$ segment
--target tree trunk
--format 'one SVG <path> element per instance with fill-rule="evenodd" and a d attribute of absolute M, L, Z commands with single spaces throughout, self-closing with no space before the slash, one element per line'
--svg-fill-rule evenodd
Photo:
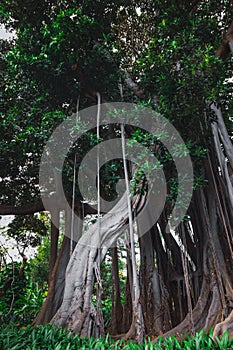
<path fill-rule="evenodd" d="M 63 298 L 65 283 L 65 273 L 68 263 L 70 259 L 71 247 L 70 231 L 71 227 L 71 219 L 69 215 L 68 217 L 66 211 L 65 220 L 65 235 L 57 258 L 52 272 L 50 277 L 49 284 L 48 294 L 46 299 L 39 313 L 34 320 L 33 325 L 46 324 L 50 322 L 52 318 L 55 314 L 60 306 L 62 302 Z M 82 236 L 82 227 L 77 225 L 77 223 L 75 220 L 74 226 L 76 230 L 75 240 L 72 245 L 74 250 L 77 240 Z M 82 215 L 79 211 L 77 215 Z"/>
<path fill-rule="evenodd" d="M 124 331 L 122 322 L 123 320 L 123 308 L 121 302 L 120 282 L 119 277 L 118 255 L 117 251 L 117 247 L 113 247 L 111 251 L 112 251 L 112 308 L 111 323 L 111 327 L 110 332 L 113 336 L 114 335 L 125 332 Z"/>
<path fill-rule="evenodd" d="M 159 279 L 158 272 L 155 266 L 155 260 L 152 242 L 151 238 L 151 234 L 155 233 L 153 228 L 149 232 L 143 235 L 140 239 L 140 256 L 141 260 L 140 269 L 140 275 L 141 299 L 142 307 L 144 318 L 146 334 L 151 336 L 152 335 L 158 335 L 161 333 L 162 325 L 161 302 L 162 304 L 161 296 L 160 283 Z"/>
<path fill-rule="evenodd" d="M 58 249 L 59 229 L 60 214 L 59 210 L 55 209 L 56 210 L 51 211 L 51 231 L 50 238 L 51 236 L 50 244 L 49 271 L 49 284 L 52 277 L 53 270 L 56 262 Z"/>
<path fill-rule="evenodd" d="M 229 335 L 229 339 L 233 338 L 233 310 L 232 310 L 228 317 L 223 321 L 217 324 L 214 329 L 213 335 L 214 339 L 217 335 L 218 337 L 222 335 L 223 335 L 223 333 L 227 331 Z"/>
<path fill-rule="evenodd" d="M 46 299 L 39 313 L 33 322 L 33 325 L 44 324 L 44 325 L 50 322 L 53 317 L 60 306 L 62 302 L 64 290 L 65 280 L 65 271 L 69 260 L 70 254 L 69 256 L 70 250 L 70 239 L 66 236 L 65 236 L 55 265 L 51 276 L 49 285 L 48 294 Z"/>
<path fill-rule="evenodd" d="M 117 205 L 101 219 L 100 232 L 100 238 L 97 228 L 98 223 L 94 224 L 81 238 L 77 244 L 69 262 L 66 272 L 64 296 L 61 306 L 51 321 L 57 326 L 64 326 L 68 329 L 80 334 L 82 336 L 89 336 L 95 333 L 95 328 L 99 329 L 100 334 L 103 333 L 103 324 L 97 323 L 96 312 L 91 300 L 93 288 L 94 280 L 97 274 L 96 269 L 98 260 L 102 261 L 107 251 L 115 242 L 127 225 L 128 219 L 128 208 L 125 194 Z M 133 198 L 132 207 L 134 211 L 139 203 L 140 196 L 138 196 Z M 99 237 L 100 239 L 100 245 L 101 249 L 99 249 Z M 100 251 L 102 256 L 97 256 Z"/>

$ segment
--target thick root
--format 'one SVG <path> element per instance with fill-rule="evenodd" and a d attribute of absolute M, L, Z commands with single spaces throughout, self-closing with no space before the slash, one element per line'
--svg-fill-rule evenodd
<path fill-rule="evenodd" d="M 218 337 L 222 335 L 227 331 L 229 335 L 229 339 L 233 338 L 233 310 L 232 310 L 229 316 L 223 321 L 219 323 L 215 326 L 213 334 L 213 338 Z"/>

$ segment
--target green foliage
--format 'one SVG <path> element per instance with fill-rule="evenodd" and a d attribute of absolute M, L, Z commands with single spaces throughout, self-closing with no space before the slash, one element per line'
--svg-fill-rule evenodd
<path fill-rule="evenodd" d="M 30 267 L 30 278 L 33 283 L 36 283 L 41 290 L 45 291 L 47 290 L 47 286 L 49 269 L 49 263 L 50 245 L 50 241 L 49 237 L 43 237 L 42 241 L 42 245 L 41 243 L 38 248 L 37 253 L 34 258 L 29 261 L 28 263 Z"/>
<path fill-rule="evenodd" d="M 174 122 L 175 126 L 189 144 L 188 150 L 198 169 L 208 149 L 209 134 L 208 121 L 211 117 L 207 107 L 208 101 L 214 100 L 222 104 L 227 124 L 232 128 L 229 118 L 231 114 L 232 100 L 231 96 L 232 84 L 228 79 L 232 72 L 229 61 L 223 62 L 214 55 L 221 37 L 232 16 L 231 1 L 200 1 L 194 8 L 190 2 L 162 2 L 158 0 L 153 2 L 146 0 L 138 2 L 118 0 L 114 2 L 104 1 L 88 1 L 78 5 L 75 0 L 58 1 L 52 5 L 50 1 L 14 1 L 2 0 L 0 6 L 0 20 L 6 25 L 17 30 L 17 38 L 11 43 L 1 42 L 0 62 L 1 66 L 0 101 L 1 106 L 0 125 L 3 136 L 0 142 L 2 178 L 0 189 L 4 203 L 18 205 L 26 202 L 34 202 L 38 197 L 38 168 L 43 147 L 51 132 L 68 114 L 76 109 L 77 97 L 81 93 L 80 108 L 91 104 L 85 96 L 99 91 L 106 101 L 120 101 L 119 80 L 122 85 L 125 102 L 138 102 L 138 98 L 130 91 L 125 81 L 125 71 L 129 73 L 140 89 L 145 91 L 141 104 L 155 109 Z M 109 166 L 105 176 L 108 181 L 105 197 L 108 199 L 116 182 L 120 174 Z M 70 194 L 72 166 L 67 162 L 64 168 L 64 187 Z M 76 150 L 87 151 L 94 141 L 88 135 L 82 139 Z M 135 132 L 135 140 L 147 146 L 151 143 L 151 139 Z M 184 150 L 176 149 L 176 154 L 182 157 Z M 161 158 L 169 164 L 170 159 L 164 154 Z"/>
<path fill-rule="evenodd" d="M 40 309 L 46 296 L 46 292 L 38 287 L 38 284 L 30 281 L 30 266 L 26 264 L 22 275 L 20 275 L 20 268 L 21 264 L 14 262 L 15 263 L 10 263 L 4 266 L 0 272 L 0 291 L 1 295 L 0 304 L 0 317 L 3 322 L 7 322 L 11 321 L 18 322 L 22 322 L 25 324 L 31 323 L 36 315 Z"/>
<path fill-rule="evenodd" d="M 43 87 L 39 88 L 38 84 L 29 76 L 25 72 L 24 66 L 20 65 L 17 59 L 17 55 L 12 57 L 10 53 L 11 46 L 0 41 L 1 49 L 3 46 L 3 52 L 0 56 L 1 71 L 2 79 L 0 85 L 0 125 L 2 136 L 0 143 L 1 156 L 0 160 L 1 172 L 1 177 L 0 188 L 2 201 L 8 204 L 17 205 L 35 201 L 38 195 L 38 171 L 42 152 L 45 141 L 47 140 L 56 124 L 64 119 L 64 113 L 55 110 L 51 105 L 51 100 Z"/>
<path fill-rule="evenodd" d="M 24 268 L 20 271 L 22 268 L 21 263 L 16 262 L 7 264 L 3 266 L 0 272 L 0 293 L 1 297 L 0 302 L 0 314 L 1 320 L 7 322 L 7 321 L 22 322 L 25 324 L 31 323 L 40 309 L 44 301 L 47 294 L 48 284 L 49 254 L 50 242 L 48 237 L 43 237 L 41 243 L 40 236 L 32 235 L 29 230 L 33 229 L 38 234 L 42 235 L 47 233 L 47 219 L 43 217 L 45 215 L 41 213 L 40 218 L 28 216 L 22 217 L 16 217 L 20 220 L 16 220 L 11 223 L 8 230 L 10 235 L 16 240 L 18 249 L 24 251 L 25 248 L 29 246 L 34 247 L 40 243 L 36 256 L 27 262 Z"/>
<path fill-rule="evenodd" d="M 15 303 L 13 311 L 13 320 L 23 324 L 30 324 L 34 319 L 37 314 L 40 310 L 47 294 L 47 292 L 45 292 L 41 289 L 39 288 L 37 283 L 33 283 L 31 282 L 28 287 L 25 288 L 23 292 Z"/>
<path fill-rule="evenodd" d="M 183 341 L 179 341 L 173 336 L 165 339 L 159 338 L 157 342 L 153 343 L 150 339 L 146 340 L 141 344 L 137 344 L 132 341 L 125 342 L 124 340 L 113 341 L 108 334 L 105 339 L 101 338 L 96 339 L 92 338 L 89 339 L 85 338 L 81 339 L 78 335 L 75 335 L 61 328 L 55 330 L 52 325 L 42 326 L 38 326 L 34 328 L 29 327 L 16 327 L 12 325 L 5 327 L 0 327 L 0 348 L 3 350 L 21 350 L 70 350 L 93 349 L 100 350 L 109 349 L 116 350 L 120 349 L 129 350 L 134 350 L 138 349 L 145 350 L 196 350 L 215 350 L 227 350 L 233 348 L 233 342 L 228 340 L 228 333 L 224 334 L 221 339 L 217 338 L 215 341 L 208 335 L 203 332 L 199 332 L 192 338 L 188 337 Z"/>
<path fill-rule="evenodd" d="M 0 274 L 0 287 L 1 293 L 0 306 L 1 304 L 0 311 L 0 316 L 2 320 L 6 317 L 11 318 L 12 314 L 11 309 L 12 306 L 12 311 L 15 304 L 21 297 L 24 293 L 25 288 L 27 283 L 25 275 L 21 276 L 19 275 L 20 267 L 20 263 L 13 262 L 15 263 L 10 263 L 6 265 L 1 269 Z"/>
<path fill-rule="evenodd" d="M 44 220 L 35 215 L 26 215 L 24 216 L 16 216 L 9 224 L 7 228 L 7 235 L 15 239 L 17 244 L 18 245 L 24 248 L 29 246 L 33 247 L 37 247 L 41 241 L 41 237 L 46 235 L 48 231 L 48 226 Z"/>
<path fill-rule="evenodd" d="M 220 1 L 213 2 L 207 1 L 200 4 L 193 14 L 188 5 L 184 6 L 179 2 L 167 3 L 163 11 L 156 16 L 156 26 L 151 20 L 149 30 L 151 31 L 148 37 L 148 45 L 138 59 L 134 67 L 135 75 L 139 76 L 140 85 L 148 92 L 156 93 L 158 103 L 156 107 L 165 116 L 174 122 L 177 128 L 186 141 L 190 139 L 195 142 L 203 142 L 208 132 L 205 128 L 206 111 L 207 107 L 206 102 L 214 100 L 222 103 L 230 92 L 229 85 L 226 80 L 230 73 L 228 63 L 223 62 L 216 56 L 215 51 L 219 43 L 222 22 L 216 20 L 216 16 L 220 15 L 218 5 L 221 6 Z M 227 10 L 222 8 L 222 16 L 226 16 Z M 153 6 L 158 7 L 158 1 Z"/>

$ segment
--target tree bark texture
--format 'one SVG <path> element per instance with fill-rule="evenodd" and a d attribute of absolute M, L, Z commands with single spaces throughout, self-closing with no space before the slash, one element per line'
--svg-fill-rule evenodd
<path fill-rule="evenodd" d="M 105 215 L 101 221 L 100 230 L 100 243 L 99 240 L 99 234 L 97 228 L 97 223 L 90 227 L 90 229 L 82 236 L 77 244 L 66 269 L 65 286 L 63 300 L 61 305 L 51 322 L 58 326 L 64 326 L 71 330 L 81 334 L 81 336 L 90 335 L 94 333 L 97 327 L 103 334 L 103 324 L 96 323 L 96 312 L 91 299 L 93 288 L 94 280 L 98 272 L 94 271 L 97 267 L 97 262 L 99 258 L 98 253 L 101 252 L 100 260 L 102 261 L 108 249 L 113 246 L 120 235 L 127 225 L 128 219 L 128 210 L 126 196 L 123 196 L 116 206 L 109 213 Z M 135 210 L 139 201 L 139 197 L 135 197 L 132 206 Z"/>

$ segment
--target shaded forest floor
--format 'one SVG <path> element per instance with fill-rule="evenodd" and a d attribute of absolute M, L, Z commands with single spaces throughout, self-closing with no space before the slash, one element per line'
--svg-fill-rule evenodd
<path fill-rule="evenodd" d="M 207 349 L 211 349 L 228 350 L 233 349 L 233 337 L 230 341 L 228 338 L 228 334 L 226 333 L 220 338 L 211 339 L 212 333 L 207 334 L 203 331 L 197 332 L 195 336 L 191 338 L 187 335 L 186 339 L 182 341 L 178 341 L 174 336 L 164 339 L 160 337 L 155 344 L 152 339 L 145 339 L 142 344 L 137 344 L 132 341 L 125 342 L 124 340 L 113 341 L 108 335 L 105 339 L 101 338 L 96 339 L 94 338 L 87 339 L 87 338 L 82 339 L 77 335 L 72 334 L 71 332 L 67 333 L 65 329 L 61 329 L 54 330 L 54 327 L 50 325 L 44 326 L 38 326 L 34 328 L 30 326 L 23 326 L 19 324 L 15 325 L 11 324 L 12 325 L 0 325 L 0 350 L 44 350 L 74 350 L 97 349 L 101 350 L 108 349 L 133 349 L 149 350 L 152 349 L 158 350 L 162 349 L 171 350 L 180 350 L 184 349 L 188 350 Z"/>

